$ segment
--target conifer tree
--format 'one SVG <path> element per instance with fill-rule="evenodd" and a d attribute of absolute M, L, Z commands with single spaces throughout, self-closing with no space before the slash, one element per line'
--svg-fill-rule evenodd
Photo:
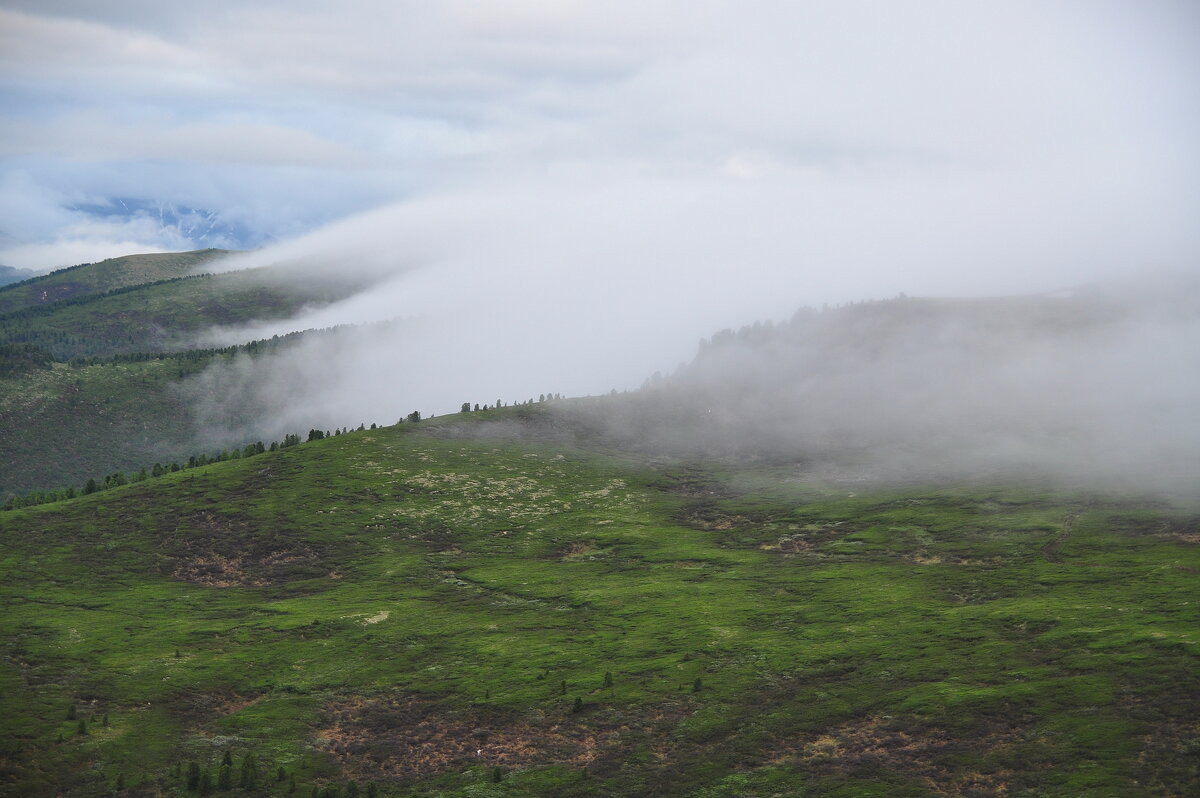
<path fill-rule="evenodd" d="M 201 771 L 197 762 L 191 761 L 188 766 L 186 781 L 187 788 L 191 790 L 196 790 L 199 786 L 201 778 Z"/>
<path fill-rule="evenodd" d="M 259 779 L 259 771 L 256 756 L 252 753 L 247 753 L 243 760 L 240 771 L 239 778 L 239 786 L 244 789 L 252 790 L 257 787 Z"/>

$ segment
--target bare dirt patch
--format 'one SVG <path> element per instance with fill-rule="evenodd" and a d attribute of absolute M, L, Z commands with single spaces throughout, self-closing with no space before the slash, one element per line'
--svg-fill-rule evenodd
<path fill-rule="evenodd" d="M 321 553 L 315 545 L 302 539 L 296 530 L 256 522 L 244 516 L 204 511 L 184 517 L 171 535 L 164 536 L 160 543 L 166 557 L 165 570 L 174 578 L 209 587 L 227 587 L 266 586 L 298 578 L 308 578 L 324 575 L 328 569 L 320 567 Z"/>
<path fill-rule="evenodd" d="M 989 772 L 975 772 L 957 767 L 954 760 L 965 750 L 990 753 L 1021 740 L 1021 730 L 1006 726 L 997 727 L 983 735 L 962 739 L 942 729 L 900 723 L 876 715 L 841 725 L 817 736 L 787 744 L 775 758 L 776 762 L 801 762 L 805 768 L 821 773 L 906 772 L 924 781 L 933 794 L 952 796 L 994 796 L 1008 794 L 1010 773 L 1002 769 Z"/>
<path fill-rule="evenodd" d="M 592 554 L 596 551 L 596 547 L 594 543 L 590 541 L 577 541 L 568 544 L 558 549 L 555 555 L 557 559 L 566 561 L 584 558 Z"/>
<path fill-rule="evenodd" d="M 261 701 L 264 695 L 247 695 L 234 692 L 195 692 L 179 697 L 177 707 L 182 713 L 208 720 L 212 720 L 237 713 Z"/>
<path fill-rule="evenodd" d="M 755 525 L 755 520 L 745 515 L 728 513 L 718 508 L 715 503 L 703 502 L 697 502 L 683 509 L 677 516 L 678 521 L 688 527 L 705 531 L 725 531 L 744 528 Z"/>
<path fill-rule="evenodd" d="M 345 771 L 363 779 L 407 780 L 471 766 L 512 768 L 555 764 L 581 768 L 602 766 L 606 760 L 621 759 L 622 738 L 629 733 L 644 734 L 668 719 L 662 712 L 637 718 L 588 718 L 588 713 L 517 717 L 481 708 L 458 709 L 414 695 L 379 699 L 356 698 L 327 706 L 324 727 L 318 732 L 317 745 L 337 759 Z"/>

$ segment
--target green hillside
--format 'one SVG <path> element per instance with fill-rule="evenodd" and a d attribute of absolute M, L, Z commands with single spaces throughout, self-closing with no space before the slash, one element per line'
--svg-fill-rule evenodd
<path fill-rule="evenodd" d="M 319 331 L 311 331 L 219 350 L 195 350 L 169 355 L 109 360 L 88 365 L 69 365 L 36 358 L 25 345 L 0 349 L 0 365 L 11 367 L 0 371 L 0 426 L 4 431 L 0 469 L 0 505 L 11 496 L 70 487 L 80 488 L 90 478 L 102 479 L 113 471 L 129 474 L 158 462 L 165 465 L 216 449 L 247 444 L 245 437 L 210 427 L 196 417 L 194 405 L 196 390 L 188 382 L 212 365 L 246 355 L 260 363 Z M 222 409 L 232 419 L 251 412 L 227 397 Z M 267 437 L 273 430 L 269 419 L 258 419 L 259 437 Z"/>
<path fill-rule="evenodd" d="M 207 249 L 187 252 L 140 254 L 109 259 L 95 263 L 83 264 L 62 269 L 0 288 L 0 315 L 25 308 L 43 306 L 56 302 L 138 285 L 191 275 L 201 270 L 205 265 L 235 253 L 227 250 Z"/>
<path fill-rule="evenodd" d="M 540 442 L 548 407 L 528 406 L 353 433 L 162 477 L 65 502 L 2 514 L 2 792 L 11 795 L 255 795 L 642 796 L 1184 795 L 1196 791 L 1200 706 L 1196 602 L 1200 520 L 1154 503 L 1058 492 L 1034 484 L 856 489 L 802 481 L 796 464 L 757 465 L 675 460 Z"/>
<path fill-rule="evenodd" d="M 249 270 L 172 279 L 0 315 L 0 344 L 28 343 L 46 350 L 58 361 L 133 353 L 186 349 L 197 346 L 196 335 L 214 326 L 246 324 L 256 321 L 287 318 L 306 306 L 339 300 L 362 287 L 356 284 L 315 283 L 289 284 L 285 276 L 270 269 Z"/>

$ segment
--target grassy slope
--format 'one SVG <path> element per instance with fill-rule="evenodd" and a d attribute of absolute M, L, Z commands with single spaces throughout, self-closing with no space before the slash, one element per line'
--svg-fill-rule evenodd
<path fill-rule="evenodd" d="M 204 275 L 150 285 L 79 304 L 64 305 L 50 312 L 20 313 L 0 317 L 0 341 L 28 342 L 43 347 L 62 362 L 77 357 L 105 357 L 117 354 L 182 349 L 194 345 L 194 335 L 213 326 L 245 324 L 254 321 L 290 317 L 306 305 L 332 301 L 346 296 L 356 286 L 290 286 L 269 270 L 250 270 L 212 275 Z"/>
<path fill-rule="evenodd" d="M 63 269 L 0 288 L 0 313 L 7 313 L 30 307 L 36 307 L 59 301 L 188 275 L 200 270 L 205 264 L 231 254 L 228 250 L 206 249 L 186 252 L 142 254 L 125 256 Z"/>
<path fill-rule="evenodd" d="M 172 795 L 189 794 L 172 769 L 193 759 L 216 772 L 223 751 L 254 752 L 271 771 L 282 766 L 307 796 L 313 784 L 378 781 L 384 795 L 924 795 L 931 794 L 1112 795 L 1185 794 L 1196 787 L 1197 697 L 1196 523 L 1155 506 L 1013 487 L 935 489 L 856 495 L 795 481 L 792 469 L 642 462 L 542 444 L 450 438 L 440 421 L 351 434 L 1 517 L 3 754 L 9 794 L 102 795 L 118 778 Z M 72 703 L 89 728 L 85 736 L 65 716 Z M 261 794 L 284 794 L 273 781 Z"/>
<path fill-rule="evenodd" d="M 209 359 L 192 361 L 166 360 L 135 363 L 108 363 L 78 368 L 57 364 L 51 369 L 35 371 L 18 378 L 0 380 L 0 426 L 5 430 L 0 471 L 0 498 L 27 491 L 81 485 L 90 477 L 101 478 L 117 470 L 128 472 L 162 462 L 200 453 L 190 421 L 189 410 L 173 389 L 182 375 L 204 368 Z"/>

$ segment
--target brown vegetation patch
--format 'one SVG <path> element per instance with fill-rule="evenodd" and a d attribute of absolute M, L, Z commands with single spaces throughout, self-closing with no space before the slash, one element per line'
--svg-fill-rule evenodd
<path fill-rule="evenodd" d="M 237 713 L 261 701 L 264 695 L 247 695 L 231 692 L 198 692 L 186 694 L 179 699 L 176 708 L 184 714 L 208 720 L 213 720 Z"/>
<path fill-rule="evenodd" d="M 801 534 L 780 536 L 775 544 L 764 544 L 761 548 L 765 550 L 776 551 L 782 554 L 799 554 L 807 552 L 813 548 L 813 544 L 809 541 Z"/>
<path fill-rule="evenodd" d="M 1138 724 L 1140 749 L 1136 760 L 1135 773 L 1139 783 L 1145 786 L 1147 794 L 1181 796 L 1196 794 L 1196 785 L 1200 783 L 1200 713 L 1200 694 L 1195 679 L 1182 679 L 1170 688 L 1154 695 L 1128 693 L 1122 696 L 1119 705 L 1123 716 Z"/>
<path fill-rule="evenodd" d="M 556 557 L 561 560 L 568 560 L 581 558 L 595 551 L 596 547 L 591 541 L 577 541 L 562 547 L 556 552 Z"/>
<path fill-rule="evenodd" d="M 958 796 L 995 796 L 1008 794 L 1010 773 L 1002 768 L 992 772 L 975 772 L 959 768 L 954 761 L 964 750 L 976 754 L 992 752 L 1017 742 L 1021 737 L 1021 731 L 1005 724 L 965 740 L 942 729 L 873 716 L 841 725 L 823 734 L 790 744 L 774 760 L 778 762 L 799 761 L 806 768 L 818 773 L 906 773 L 923 780 L 934 794 Z"/>
<path fill-rule="evenodd" d="M 176 579 L 210 587 L 265 586 L 293 579 L 326 575 L 327 569 L 320 567 L 320 553 L 313 543 L 302 540 L 298 531 L 256 523 L 243 516 L 206 512 L 194 513 L 182 520 L 173 533 L 162 538 L 160 544 L 167 558 L 166 570 Z"/>
<path fill-rule="evenodd" d="M 718 509 L 715 505 L 707 503 L 700 503 L 686 508 L 679 513 L 678 520 L 685 525 L 689 527 L 706 531 L 723 531 L 742 528 L 753 525 L 754 520 L 744 515 L 728 513 Z"/>
<path fill-rule="evenodd" d="M 1138 768 L 1145 783 L 1168 795 L 1186 795 L 1200 783 L 1200 758 L 1195 755 L 1200 746 L 1200 722 L 1193 719 L 1166 719 L 1155 724 L 1151 732 L 1139 738 L 1143 748 L 1137 758 Z"/>
<path fill-rule="evenodd" d="M 666 720 L 664 712 L 631 719 L 591 718 L 588 713 L 514 717 L 482 708 L 456 709 L 419 697 L 403 696 L 370 700 L 356 699 L 328 706 L 325 726 L 318 732 L 318 746 L 336 758 L 344 771 L 362 779 L 413 779 L 471 766 L 514 768 L 555 764 L 576 767 L 602 767 L 607 760 L 621 761 L 622 739 L 627 734 L 646 734 Z"/>
<path fill-rule="evenodd" d="M 1168 518 L 1149 521 L 1145 519 L 1118 515 L 1110 515 L 1105 520 L 1106 527 L 1114 531 L 1131 536 L 1148 537 L 1174 541 L 1193 545 L 1200 544 L 1200 517 L 1193 516 Z"/>

